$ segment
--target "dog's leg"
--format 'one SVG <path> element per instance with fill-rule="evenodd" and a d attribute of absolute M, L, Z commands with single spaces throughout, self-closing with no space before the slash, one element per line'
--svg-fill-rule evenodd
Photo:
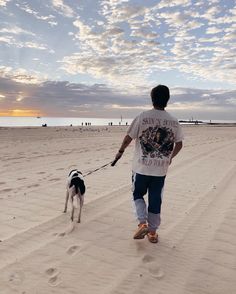
<path fill-rule="evenodd" d="M 79 198 L 79 206 L 80 204 L 79 210 L 78 221 L 76 222 L 80 223 L 81 221 L 81 219 L 82 209 L 84 201 L 84 195 L 81 195 L 80 193 Z"/>
<path fill-rule="evenodd" d="M 66 213 L 67 211 L 67 207 L 69 196 L 69 192 L 67 189 L 66 193 L 65 206 L 64 211 L 62 212 Z"/>
<path fill-rule="evenodd" d="M 72 205 L 71 218 L 72 223 L 74 219 L 74 211 L 75 209 L 73 203 L 73 198 L 72 200 L 72 204 L 71 202 Z"/>

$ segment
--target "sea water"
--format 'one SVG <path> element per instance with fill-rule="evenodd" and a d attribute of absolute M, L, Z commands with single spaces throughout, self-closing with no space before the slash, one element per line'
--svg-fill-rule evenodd
<path fill-rule="evenodd" d="M 38 127 L 46 124 L 48 126 L 86 126 L 86 125 L 97 126 L 119 125 L 130 125 L 133 119 L 131 118 L 90 118 L 68 117 L 0 117 L 0 127 Z M 236 120 L 212 120 L 206 121 L 205 119 L 204 123 L 236 123 Z M 188 124 L 192 124 L 195 122 L 190 122 Z M 185 124 L 187 123 L 182 123 Z"/>
<path fill-rule="evenodd" d="M 48 126 L 68 126 L 72 125 L 73 126 L 84 126 L 88 125 L 97 126 L 118 125 L 128 125 L 131 123 L 133 119 L 109 118 L 88 118 L 68 117 L 0 117 L 0 127 L 25 127 L 29 126 L 34 127 L 38 127 L 46 124 Z"/>

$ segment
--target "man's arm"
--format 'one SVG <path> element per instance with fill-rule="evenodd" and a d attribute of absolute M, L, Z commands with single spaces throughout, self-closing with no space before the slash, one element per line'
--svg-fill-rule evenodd
<path fill-rule="evenodd" d="M 170 159 L 170 165 L 171 163 L 173 158 L 179 153 L 183 146 L 183 144 L 181 140 L 180 142 L 176 142 Z"/>
<path fill-rule="evenodd" d="M 124 138 L 120 148 L 118 152 L 115 157 L 116 160 L 117 158 L 117 160 L 121 158 L 125 150 L 128 146 L 131 143 L 132 139 L 129 135 L 126 135 Z"/>

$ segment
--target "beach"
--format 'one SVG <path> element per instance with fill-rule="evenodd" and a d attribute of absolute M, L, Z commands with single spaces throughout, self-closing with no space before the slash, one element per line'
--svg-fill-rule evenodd
<path fill-rule="evenodd" d="M 134 146 L 134 142 L 128 147 L 123 156 L 114 167 L 108 166 L 85 177 L 86 191 L 81 224 L 70 224 L 70 205 L 67 214 L 63 213 L 66 189 L 66 179 L 70 170 L 78 169 L 85 174 L 98 168 L 112 161 L 127 130 L 127 126 L 73 127 L 38 127 L 0 128 L 0 175 L 0 294 L 49 294 L 53 293 L 62 294 L 109 294 L 144 293 L 167 294 L 211 294 L 236 294 L 236 195 L 235 191 L 236 175 L 236 125 L 185 125 L 183 129 L 185 137 L 183 149 L 170 165 L 166 181 L 162 209 L 162 222 L 159 232 L 159 244 L 152 244 L 147 240 L 133 240 L 133 235 L 137 225 L 134 215 L 131 186 L 131 165 Z"/>

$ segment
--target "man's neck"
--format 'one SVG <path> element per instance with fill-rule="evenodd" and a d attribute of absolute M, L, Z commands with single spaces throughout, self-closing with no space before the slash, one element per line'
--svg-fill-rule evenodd
<path fill-rule="evenodd" d="M 154 106 L 154 109 L 165 111 L 163 110 L 166 110 L 162 107 Z"/>

